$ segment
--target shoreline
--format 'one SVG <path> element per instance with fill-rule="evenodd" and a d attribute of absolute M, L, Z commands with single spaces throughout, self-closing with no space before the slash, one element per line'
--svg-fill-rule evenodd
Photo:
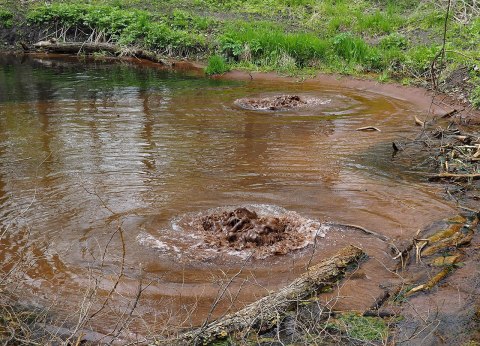
<path fill-rule="evenodd" d="M 282 75 L 278 72 L 263 72 L 240 70 L 232 70 L 220 75 L 207 76 L 204 72 L 205 64 L 199 61 L 169 59 L 170 65 L 164 64 L 146 59 L 129 56 L 115 56 L 95 57 L 91 55 L 80 56 L 71 54 L 51 53 L 39 51 L 29 52 L 8 49 L 0 51 L 0 55 L 28 56 L 47 59 L 76 60 L 90 61 L 125 62 L 145 67 L 181 71 L 192 71 L 200 77 L 227 80 L 251 81 L 258 80 L 276 80 L 307 83 L 320 83 L 331 86 L 340 87 L 370 92 L 409 102 L 419 107 L 422 111 L 434 118 L 449 118 L 456 123 L 464 125 L 480 125 L 480 110 L 476 110 L 471 106 L 460 102 L 451 95 L 430 90 L 420 86 L 403 85 L 397 82 L 387 82 L 383 83 L 365 76 L 365 78 L 349 75 L 343 75 L 336 73 L 328 73 L 317 71 L 314 76 L 307 78 Z"/>

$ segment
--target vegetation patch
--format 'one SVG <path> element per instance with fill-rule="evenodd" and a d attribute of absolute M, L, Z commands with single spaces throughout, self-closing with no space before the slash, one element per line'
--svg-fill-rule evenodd
<path fill-rule="evenodd" d="M 386 340 L 388 333 L 388 327 L 386 323 L 382 318 L 376 317 L 365 317 L 352 313 L 344 313 L 337 318 L 331 325 L 332 328 L 345 333 L 351 338 L 364 342 L 373 341 L 381 341 Z"/>
<path fill-rule="evenodd" d="M 473 88 L 470 94 L 470 101 L 474 107 L 480 109 L 480 72 L 478 69 L 472 73 L 471 83 L 472 81 Z"/>
<path fill-rule="evenodd" d="M 448 1 L 381 1 L 361 0 L 353 2 L 345 0 L 227 0 L 223 1 L 207 0 L 144 0 L 91 0 L 82 4 L 69 0 L 55 0 L 50 4 L 34 1 L 22 7 L 9 0 L 0 0 L 4 8 L 0 12 L 0 25 L 11 26 L 14 12 L 26 16 L 28 24 L 34 24 L 46 29 L 43 39 L 53 37 L 60 41 L 85 40 L 118 44 L 126 48 L 133 46 L 142 49 L 147 49 L 161 55 L 194 59 L 208 60 L 207 74 L 220 74 L 231 68 L 276 71 L 289 74 L 311 74 L 313 70 L 350 74 L 372 74 L 382 81 L 394 80 L 448 90 L 447 76 L 458 68 L 465 67 L 472 72 L 479 65 L 478 54 L 480 47 L 480 10 L 464 2 L 452 2 L 447 16 Z M 480 92 L 473 79 L 464 93 L 474 106 L 479 107 Z"/>
<path fill-rule="evenodd" d="M 8 10 L 4 9 L 0 9 L 0 27 L 2 26 L 6 28 L 11 28 L 13 25 L 13 18 L 14 16 L 12 12 Z"/>
<path fill-rule="evenodd" d="M 162 54 L 187 56 L 205 49 L 205 38 L 199 35 L 195 30 L 196 26 L 190 27 L 193 17 L 189 17 L 183 12 L 175 12 L 172 17 L 154 18 L 152 14 L 143 10 L 131 9 L 124 9 L 119 7 L 106 5 L 102 6 L 87 4 L 70 4 L 61 3 L 57 4 L 39 6 L 28 12 L 27 19 L 30 23 L 49 25 L 54 31 L 53 35 L 57 37 L 59 32 L 64 35 L 60 37 L 64 40 L 75 33 L 75 40 L 80 32 L 97 41 L 115 42 L 124 45 L 137 45 L 162 52 Z M 197 23 L 197 27 L 208 27 L 208 23 Z"/>
<path fill-rule="evenodd" d="M 207 67 L 205 69 L 205 73 L 208 75 L 222 74 L 229 71 L 230 69 L 228 65 L 225 61 L 224 58 L 218 55 L 214 55 L 209 58 Z"/>
<path fill-rule="evenodd" d="M 247 61 L 259 66 L 272 65 L 279 65 L 286 56 L 293 60 L 292 64 L 296 67 L 304 67 L 312 64 L 313 61 L 324 60 L 328 47 L 328 43 L 311 33 L 302 32 L 296 33 L 285 33 L 282 28 L 274 24 L 266 22 L 260 23 L 239 22 L 233 25 L 229 25 L 219 39 L 220 50 L 227 58 L 234 62 Z"/>

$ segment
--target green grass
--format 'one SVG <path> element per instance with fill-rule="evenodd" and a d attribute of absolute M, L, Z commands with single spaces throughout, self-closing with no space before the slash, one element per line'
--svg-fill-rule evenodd
<path fill-rule="evenodd" d="M 4 9 L 0 9 L 0 27 L 2 26 L 6 28 L 11 28 L 13 25 L 13 19 L 14 15 L 11 11 Z"/>
<path fill-rule="evenodd" d="M 321 60 L 325 58 L 328 46 L 328 43 L 311 33 L 285 33 L 282 28 L 274 24 L 266 22 L 262 22 L 253 24 L 246 22 L 238 22 L 232 25 L 229 25 L 219 39 L 219 47 L 221 52 L 229 59 L 235 61 L 248 61 L 259 66 L 279 63 L 281 59 L 291 60 L 291 64 L 297 67 L 304 67 L 314 60 Z"/>
<path fill-rule="evenodd" d="M 445 11 L 441 4 L 414 0 L 356 0 L 155 0 L 88 0 L 82 3 L 72 0 L 53 0 L 50 6 L 38 0 L 23 6 L 12 0 L 0 0 L 0 25 L 12 25 L 12 13 L 24 13 L 30 23 L 52 28 L 59 27 L 70 28 L 70 34 L 77 28 L 86 33 L 102 33 L 106 39 L 121 45 L 133 45 L 146 48 L 166 55 L 205 59 L 218 54 L 230 67 L 257 70 L 277 71 L 298 74 L 316 70 L 350 74 L 377 74 L 380 80 L 412 81 L 425 84 L 428 80 L 431 61 L 441 48 Z M 472 72 L 477 65 L 480 49 L 480 17 L 469 14 L 463 21 L 454 18 L 463 18 L 465 10 L 461 2 L 454 2 L 449 20 L 445 72 L 439 78 L 447 78 L 446 73 L 464 65 Z M 478 90 L 474 84 L 471 99 L 477 104 Z"/>
<path fill-rule="evenodd" d="M 214 55 L 209 58 L 207 67 L 205 69 L 205 73 L 208 75 L 222 74 L 229 71 L 230 69 L 228 65 L 222 57 L 217 55 Z"/>
<path fill-rule="evenodd" d="M 349 33 L 341 33 L 334 37 L 332 41 L 334 51 L 338 57 L 342 58 L 347 62 L 366 62 L 370 59 L 375 59 L 376 52 L 373 47 L 369 46 L 362 38 L 355 36 Z"/>
<path fill-rule="evenodd" d="M 383 319 L 376 317 L 365 317 L 352 313 L 345 313 L 341 315 L 333 326 L 333 328 L 342 330 L 350 337 L 363 342 L 380 341 L 385 341 L 388 335 L 388 327 Z"/>
<path fill-rule="evenodd" d="M 470 94 L 470 95 L 469 99 L 473 106 L 479 109 L 480 109 L 480 71 L 478 70 L 472 73 L 473 76 L 471 77 L 472 83 L 474 86 Z"/>

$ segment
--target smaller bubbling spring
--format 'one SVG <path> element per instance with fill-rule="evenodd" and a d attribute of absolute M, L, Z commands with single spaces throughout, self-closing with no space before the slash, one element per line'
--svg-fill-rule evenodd
<path fill-rule="evenodd" d="M 327 99 L 327 100 L 311 96 L 289 95 L 277 95 L 275 96 L 260 98 L 245 98 L 237 99 L 234 103 L 239 107 L 250 110 L 269 110 L 278 111 L 296 109 L 318 105 L 328 104 L 331 100 Z"/>

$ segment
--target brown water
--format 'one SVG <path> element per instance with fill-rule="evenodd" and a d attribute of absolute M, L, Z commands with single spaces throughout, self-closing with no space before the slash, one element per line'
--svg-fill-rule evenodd
<path fill-rule="evenodd" d="M 106 330 L 135 296 L 139 280 L 148 285 L 136 310 L 155 330 L 168 323 L 179 325 L 197 324 L 204 320 L 220 288 L 242 269 L 213 315 L 217 316 L 230 305 L 239 306 L 286 284 L 307 267 L 349 243 L 361 245 L 371 257 L 356 280 L 347 285 L 341 305 L 361 309 L 370 304 L 380 290 L 378 285 L 395 278 L 384 268 L 391 264 L 387 243 L 359 232 L 326 227 L 324 237 L 319 237 L 315 249 L 309 247 L 288 255 L 246 260 L 249 254 L 204 251 L 195 246 L 187 226 L 179 222 L 210 209 L 224 206 L 253 205 L 259 210 L 279 213 L 291 211 L 313 222 L 326 220 L 360 225 L 392 238 L 406 239 L 431 222 L 454 212 L 453 207 L 441 198 L 437 187 L 423 182 L 392 156 L 392 140 L 404 136 L 413 136 L 412 115 L 421 112 L 407 101 L 318 81 L 266 80 L 241 81 L 205 79 L 193 71 L 171 71 L 139 65 L 59 59 L 0 57 L 0 226 L 2 230 L 0 257 L 4 271 L 10 270 L 23 244 L 29 244 L 23 258 L 28 258 L 27 279 L 20 289 L 25 302 L 45 306 L 57 301 L 55 312 L 66 317 L 81 305 L 85 290 L 98 280 L 99 294 L 105 295 L 116 280 L 124 257 L 125 270 L 112 305 L 93 324 Z M 244 110 L 234 105 L 236 99 L 249 96 L 264 97 L 275 94 L 295 94 L 324 100 L 314 108 L 277 112 Z M 377 126 L 382 132 L 354 131 L 363 126 Z"/>

